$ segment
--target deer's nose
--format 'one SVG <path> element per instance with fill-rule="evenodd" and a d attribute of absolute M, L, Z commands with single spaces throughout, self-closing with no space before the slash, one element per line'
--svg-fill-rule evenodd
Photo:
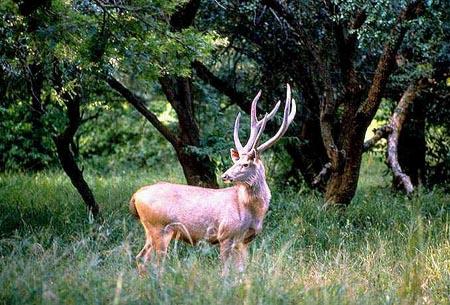
<path fill-rule="evenodd" d="M 223 181 L 230 181 L 231 183 L 232 180 L 229 175 L 225 173 L 225 175 L 224 173 L 221 177 Z"/>

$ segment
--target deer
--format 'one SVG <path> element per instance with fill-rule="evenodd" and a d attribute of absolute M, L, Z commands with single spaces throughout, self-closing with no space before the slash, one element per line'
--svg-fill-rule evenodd
<path fill-rule="evenodd" d="M 283 117 L 281 125 L 276 134 L 266 142 L 259 144 L 261 136 L 268 121 L 274 117 L 282 101 L 277 102 L 272 111 L 259 120 L 257 116 L 257 104 L 261 94 L 261 89 L 251 103 L 250 116 L 250 134 L 246 144 L 242 145 L 239 138 L 240 118 L 242 114 L 238 113 L 234 125 L 233 136 L 235 147 L 230 149 L 231 158 L 234 164 L 220 176 L 225 183 L 233 185 L 231 187 L 216 189 L 162 182 L 142 187 L 132 195 L 130 202 L 130 212 L 139 219 L 145 231 L 145 245 L 136 257 L 139 274 L 146 274 L 146 263 L 154 256 L 158 262 L 166 256 L 170 241 L 174 239 L 181 240 L 194 245 L 203 240 L 211 244 L 218 244 L 220 248 L 220 257 L 222 264 L 222 275 L 227 275 L 232 264 L 242 273 L 245 269 L 248 245 L 262 230 L 263 223 L 271 198 L 271 193 L 266 181 L 265 168 L 260 155 L 277 142 L 285 133 L 295 117 L 296 111 L 295 101 L 291 96 L 291 89 L 288 83 Z"/>

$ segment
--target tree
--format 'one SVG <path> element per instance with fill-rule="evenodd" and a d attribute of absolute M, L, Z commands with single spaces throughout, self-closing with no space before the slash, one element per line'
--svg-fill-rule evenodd
<path fill-rule="evenodd" d="M 151 16 L 151 10 L 140 7 L 128 7 L 109 5 L 97 0 L 101 8 L 119 24 L 126 19 L 116 17 L 122 14 L 134 19 L 137 25 L 149 27 L 161 36 L 154 36 L 142 37 L 140 29 L 136 32 L 127 30 L 124 36 L 134 40 L 138 39 L 142 45 L 148 44 L 146 38 L 156 40 L 167 44 L 167 46 L 157 46 L 163 48 L 162 52 L 167 51 L 166 47 L 172 49 L 174 53 L 173 63 L 168 63 L 164 70 L 152 71 L 152 75 L 142 75 L 145 81 L 158 81 L 167 100 L 175 111 L 178 119 L 178 132 L 174 132 L 162 124 L 154 113 L 149 110 L 144 99 L 134 92 L 118 79 L 118 69 L 124 71 L 135 66 L 135 63 L 115 69 L 107 68 L 113 71 L 105 78 L 108 84 L 125 98 L 154 126 L 173 147 L 181 165 L 188 184 L 198 185 L 217 188 L 217 184 L 214 164 L 208 155 L 201 152 L 200 130 L 195 115 L 193 86 L 190 74 L 190 63 L 195 54 L 183 54 L 196 47 L 193 39 L 199 39 L 191 28 L 199 5 L 199 1 L 190 1 L 179 7 L 172 4 L 165 13 L 170 14 L 169 23 L 164 21 L 165 16 Z M 126 47 L 131 41 L 116 41 L 115 37 L 122 31 L 117 25 L 108 28 L 111 37 L 106 38 L 116 43 L 122 44 L 126 53 L 131 51 Z M 138 45 L 137 50 L 140 55 L 150 53 L 157 53 L 154 49 L 150 50 Z M 169 56 L 165 53 L 160 53 L 156 58 L 156 62 L 159 66 Z M 108 49 L 101 52 L 108 59 Z M 126 54 L 113 54 L 124 58 Z M 147 17 L 153 18 L 153 23 L 149 22 Z M 180 58 L 184 62 L 178 66 Z M 121 73 L 126 75 L 127 71 Z M 107 43 L 103 45 L 107 48 Z"/>
<path fill-rule="evenodd" d="M 346 4 L 327 1 L 320 3 L 309 1 L 298 3 L 286 3 L 275 0 L 254 1 L 241 7 L 232 1 L 225 3 L 226 9 L 216 13 L 219 17 L 216 23 L 224 35 L 229 35 L 231 43 L 228 47 L 246 55 L 270 71 L 273 83 L 274 74 L 281 79 L 291 78 L 296 85 L 302 90 L 305 107 L 311 115 L 298 118 L 301 128 L 297 135 L 301 142 L 306 142 L 308 147 L 316 147 L 313 159 L 316 162 L 309 162 L 315 173 L 307 179 L 316 184 L 320 179 L 314 179 L 315 175 L 325 182 L 325 201 L 330 204 L 348 204 L 353 197 L 357 186 L 365 133 L 379 106 L 382 98 L 387 94 L 386 89 L 393 71 L 397 68 L 395 60 L 408 29 L 418 23 L 413 21 L 423 14 L 426 9 L 425 3 L 421 1 L 405 3 L 381 2 L 376 4 L 356 1 Z M 269 73 L 262 73 L 261 83 L 271 83 L 265 79 Z M 323 163 L 323 152 L 327 153 Z"/>
<path fill-rule="evenodd" d="M 395 66 L 395 57 L 407 30 L 406 23 L 423 12 L 425 4 L 419 0 L 411 3 L 401 11 L 394 26 L 391 30 L 389 41 L 385 44 L 383 53 L 379 59 L 372 82 L 365 99 L 357 98 L 361 93 L 354 85 L 358 86 L 358 80 L 351 76 L 343 88 L 350 96 L 341 101 L 337 100 L 334 94 L 329 72 L 325 72 L 325 89 L 326 93 L 321 108 L 321 129 L 324 142 L 331 165 L 330 169 L 332 173 L 327 185 L 325 196 L 326 201 L 333 204 L 341 203 L 348 204 L 353 197 L 356 190 L 361 162 L 365 132 L 378 108 L 390 75 Z M 337 105 L 348 99 L 344 106 L 340 131 L 335 141 L 331 119 L 335 116 Z M 350 68 L 351 75 L 356 73 Z"/>
<path fill-rule="evenodd" d="M 86 96 L 83 90 L 82 74 L 77 67 L 77 62 L 70 55 L 59 52 L 58 48 L 69 48 L 73 46 L 69 40 L 58 39 L 58 44 L 52 47 L 52 41 L 58 36 L 47 35 L 50 28 L 61 26 L 58 19 L 49 11 L 54 8 L 51 3 L 46 1 L 33 3 L 24 0 L 17 6 L 11 2 L 5 2 L 1 8 L 4 22 L 1 27 L 3 31 L 8 33 L 8 39 L 2 52 L 5 61 L 2 65 L 3 70 L 8 70 L 8 76 L 13 75 L 26 84 L 26 94 L 20 93 L 11 93 L 17 90 L 22 90 L 21 86 L 12 87 L 7 97 L 9 105 L 20 104 L 24 103 L 25 107 L 28 111 L 33 132 L 32 139 L 33 146 L 42 154 L 47 153 L 43 144 L 44 134 L 51 134 L 56 149 L 55 151 L 62 167 L 81 196 L 88 209 L 96 218 L 100 216 L 100 210 L 93 193 L 84 179 L 82 171 L 77 164 L 76 147 L 74 137 L 82 122 L 81 106 L 86 103 Z"/>

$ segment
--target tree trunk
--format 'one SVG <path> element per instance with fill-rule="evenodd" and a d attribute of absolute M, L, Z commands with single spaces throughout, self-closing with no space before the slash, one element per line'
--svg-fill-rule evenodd
<path fill-rule="evenodd" d="M 189 147 L 187 147 L 176 150 L 178 159 L 182 167 L 186 180 L 189 185 L 195 185 L 205 187 L 214 188 L 218 188 L 215 171 L 215 167 L 211 160 L 207 156 L 195 154 L 194 152 L 189 152 Z"/>
<path fill-rule="evenodd" d="M 59 160 L 63 169 L 70 179 L 73 185 L 77 189 L 88 209 L 92 214 L 94 218 L 100 218 L 100 210 L 92 192 L 84 178 L 82 172 L 77 165 L 72 146 L 74 142 L 73 138 L 81 123 L 80 103 L 81 97 L 78 93 L 73 94 L 75 95 L 63 94 L 67 110 L 68 123 L 63 132 L 53 137 L 54 142 L 56 147 Z"/>
<path fill-rule="evenodd" d="M 188 184 L 203 186 L 203 187 L 218 188 L 215 171 L 215 166 L 211 159 L 206 155 L 201 155 L 189 147 L 201 148 L 200 139 L 200 131 L 194 115 L 194 109 L 192 87 L 192 82 L 190 78 L 174 77 L 165 77 L 160 79 L 160 83 L 164 93 L 177 114 L 180 132 L 179 133 L 177 146 L 174 146 Z"/>
<path fill-rule="evenodd" d="M 334 137 L 331 133 L 332 126 L 331 119 L 335 115 L 336 107 L 336 101 L 332 98 L 333 90 L 328 74 L 323 74 L 326 92 L 324 103 L 321 110 L 321 118 L 322 136 L 327 150 L 331 165 L 332 174 L 326 189 L 325 198 L 326 204 L 340 204 L 349 205 L 356 191 L 364 146 L 364 139 L 365 133 L 379 106 L 390 75 L 395 67 L 395 57 L 407 30 L 406 21 L 417 17 L 424 9 L 424 2 L 420 0 L 411 3 L 401 12 L 397 20 L 397 24 L 391 29 L 391 38 L 385 45 L 383 53 L 378 62 L 366 99 L 360 104 L 357 99 L 351 99 L 344 104 L 344 111 L 337 146 L 333 141 Z"/>
<path fill-rule="evenodd" d="M 388 164 L 392 171 L 394 176 L 394 185 L 397 187 L 402 185 L 408 195 L 414 191 L 414 187 L 410 177 L 403 169 L 399 162 L 399 138 L 400 136 L 409 111 L 418 93 L 427 83 L 427 79 L 422 79 L 422 80 L 412 83 L 403 94 L 390 120 L 390 127 L 394 130 L 388 137 L 387 156 Z M 425 151 L 419 153 L 417 157 L 420 162 L 423 153 L 423 167 L 425 162 L 424 157 Z M 424 143 L 418 143 L 419 145 L 418 149 L 425 149 Z M 418 180 L 418 175 L 415 179 Z"/>
<path fill-rule="evenodd" d="M 326 204 L 331 204 L 346 205 L 350 203 L 356 191 L 361 164 L 363 148 L 365 129 L 357 128 L 352 128 L 353 123 L 350 121 L 344 123 L 343 129 L 348 130 L 348 135 L 345 139 L 342 145 L 342 149 L 346 152 L 344 157 L 346 161 L 335 171 L 333 171 L 327 183 L 325 195 L 325 200 Z"/>
<path fill-rule="evenodd" d="M 84 178 L 82 171 L 78 167 L 76 161 L 72 152 L 70 143 L 71 141 L 60 135 L 54 138 L 54 142 L 56 146 L 57 150 L 58 157 L 62 167 L 65 172 L 70 179 L 72 184 L 77 190 L 81 196 L 88 209 L 92 214 L 94 218 L 98 218 L 100 214 L 99 207 L 95 200 L 94 196 L 92 192 Z"/>
<path fill-rule="evenodd" d="M 169 102 L 176 111 L 178 119 L 180 132 L 176 134 L 171 130 L 160 122 L 155 114 L 148 110 L 143 99 L 136 95 L 116 79 L 108 76 L 106 80 L 111 87 L 118 92 L 137 110 L 169 141 L 176 152 L 179 161 L 182 167 L 184 175 L 188 184 L 214 188 L 219 188 L 216 179 L 214 163 L 206 155 L 202 156 L 195 152 L 192 148 L 200 148 L 200 136 L 199 129 L 194 117 L 194 111 L 192 103 L 191 89 L 189 84 L 190 80 L 181 80 L 177 78 L 162 78 L 160 81 L 164 92 Z"/>

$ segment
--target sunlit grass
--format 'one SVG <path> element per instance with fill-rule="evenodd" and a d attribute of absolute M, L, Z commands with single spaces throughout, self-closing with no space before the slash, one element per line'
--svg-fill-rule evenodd
<path fill-rule="evenodd" d="M 245 274 L 221 278 L 217 248 L 206 243 L 194 248 L 181 243 L 172 243 L 162 276 L 152 271 L 146 278 L 140 278 L 136 272 L 133 258 L 143 245 L 143 233 L 139 224 L 128 214 L 128 198 L 139 186 L 156 181 L 163 176 L 164 180 L 183 182 L 179 172 L 162 168 L 157 171 L 121 172 L 105 176 L 88 173 L 88 179 L 102 208 L 104 220 L 101 224 L 91 223 L 86 215 L 82 202 L 66 177 L 59 170 L 38 174 L 0 174 L 0 304 L 272 304 L 449 304 L 450 292 L 450 197 L 438 190 L 420 191 L 418 197 L 410 200 L 399 194 L 393 193 L 389 187 L 390 178 L 382 175 L 383 165 L 369 158 L 365 162 L 357 196 L 351 206 L 345 211 L 323 210 L 320 196 L 302 189 L 273 189 L 273 199 L 262 234 L 251 244 L 248 268 Z"/>

